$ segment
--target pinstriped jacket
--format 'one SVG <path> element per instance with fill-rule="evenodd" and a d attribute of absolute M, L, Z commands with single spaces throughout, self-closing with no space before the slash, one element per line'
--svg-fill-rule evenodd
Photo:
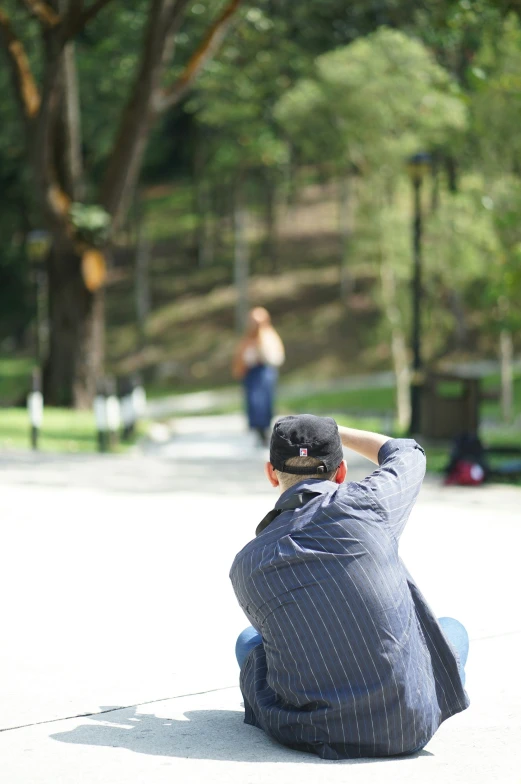
<path fill-rule="evenodd" d="M 414 440 L 392 439 L 380 449 L 378 469 L 363 482 L 339 484 L 320 480 L 306 480 L 285 491 L 255 538 L 235 558 L 230 575 L 239 604 L 264 641 L 250 653 L 241 670 L 241 686 L 245 703 L 245 722 L 262 728 L 275 739 L 292 748 L 313 752 L 326 759 L 389 756 L 409 753 L 425 745 L 442 722 L 469 705 L 458 671 L 458 662 L 435 617 L 398 555 L 398 542 L 420 489 L 425 471 L 425 454 Z"/>

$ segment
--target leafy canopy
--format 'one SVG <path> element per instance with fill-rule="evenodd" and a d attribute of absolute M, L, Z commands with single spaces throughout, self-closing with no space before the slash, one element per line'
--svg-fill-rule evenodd
<path fill-rule="evenodd" d="M 466 110 L 456 84 L 421 42 L 398 31 L 384 28 L 369 36 L 317 58 L 315 78 L 301 81 L 280 100 L 276 115 L 306 159 L 340 159 L 344 165 L 352 165 L 362 170 L 385 165 L 392 168 L 402 166 L 403 159 L 419 149 L 435 147 L 448 142 L 451 135 L 464 129 L 466 124 Z"/>

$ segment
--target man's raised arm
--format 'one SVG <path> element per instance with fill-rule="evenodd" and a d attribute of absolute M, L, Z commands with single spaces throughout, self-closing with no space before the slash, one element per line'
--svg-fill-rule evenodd
<path fill-rule="evenodd" d="M 425 473 L 426 462 L 424 450 L 413 439 L 393 439 L 380 434 L 339 427 L 340 434 L 343 446 L 351 449 L 377 464 L 379 468 L 359 484 L 363 488 L 373 496 L 375 504 L 381 509 L 382 516 L 396 538 L 400 537 L 420 490 Z"/>
<path fill-rule="evenodd" d="M 386 436 L 372 432 L 339 426 L 339 431 L 343 447 L 351 449 L 376 464 L 379 465 L 378 457 L 381 447 L 390 439 Z"/>

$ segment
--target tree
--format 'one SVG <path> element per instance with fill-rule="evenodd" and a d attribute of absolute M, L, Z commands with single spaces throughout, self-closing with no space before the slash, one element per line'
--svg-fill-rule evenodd
<path fill-rule="evenodd" d="M 52 236 L 52 247 L 47 262 L 50 298 L 50 351 L 44 373 L 45 395 L 50 404 L 89 406 L 103 365 L 103 295 L 104 257 L 111 239 L 122 225 L 135 189 L 151 130 L 160 115 L 180 103 L 215 51 L 241 4 L 241 0 L 226 0 L 181 71 L 169 85 L 164 84 L 191 0 L 151 0 L 139 3 L 136 14 L 143 21 L 141 46 L 129 86 L 128 96 L 117 121 L 117 128 L 104 160 L 101 181 L 98 185 L 85 159 L 82 135 L 81 90 L 76 43 L 87 36 L 98 15 L 116 5 L 114 0 L 92 0 L 90 5 L 72 0 L 26 1 L 27 17 L 12 0 L 0 7 L 0 39 L 10 68 L 12 85 L 26 136 L 25 160 L 30 173 L 39 214 Z M 38 57 L 29 56 L 26 42 L 38 38 Z M 23 41 L 16 30 L 23 29 Z"/>
<path fill-rule="evenodd" d="M 287 161 L 287 148 L 273 115 L 274 105 L 289 83 L 288 64 L 299 60 L 298 47 L 286 37 L 286 26 L 279 19 L 268 17 L 267 8 L 256 7 L 248 9 L 223 48 L 220 56 L 213 61 L 199 81 L 188 108 L 195 113 L 196 121 L 205 139 L 206 162 L 201 176 L 208 180 L 226 182 L 232 194 L 235 245 L 234 252 L 235 281 L 237 293 L 236 326 L 239 332 L 245 327 L 248 305 L 249 250 L 247 235 L 247 209 L 248 197 L 255 184 L 266 196 L 266 248 L 272 272 L 276 268 L 275 217 L 276 192 L 282 170 Z"/>
<path fill-rule="evenodd" d="M 497 258 L 499 243 L 490 211 L 482 204 L 480 190 L 465 188 L 460 193 L 447 193 L 438 209 L 426 219 L 424 249 L 426 276 L 426 304 L 431 322 L 436 324 L 437 341 L 432 343 L 432 353 L 445 354 L 449 343 L 453 351 L 468 348 L 469 328 L 467 317 L 468 295 L 473 283 L 478 280 L 484 281 L 490 273 L 491 262 Z"/>
<path fill-rule="evenodd" d="M 484 203 L 491 213 L 498 241 L 497 253 L 492 257 L 487 271 L 486 282 L 481 291 L 481 298 L 485 311 L 492 316 L 492 328 L 498 337 L 498 350 L 501 372 L 501 398 L 503 419 L 507 422 L 512 420 L 514 391 L 513 386 L 514 376 L 513 369 L 514 349 L 513 336 L 521 327 L 521 319 L 517 303 L 521 282 L 521 180 L 516 176 L 505 176 L 498 179 L 488 190 L 488 195 L 484 197 Z"/>
<path fill-rule="evenodd" d="M 498 347 L 501 369 L 502 409 L 504 421 L 511 420 L 513 412 L 513 358 L 514 352 L 513 335 L 521 325 L 517 304 L 517 298 L 521 281 L 521 233 L 520 229 L 521 201 L 521 147 L 517 130 L 521 101 L 520 97 L 521 77 L 521 27 L 518 17 L 512 14 L 503 21 L 498 35 L 486 34 L 469 75 L 471 91 L 470 109 L 471 123 L 471 149 L 479 158 L 483 184 L 482 191 L 482 202 L 490 212 L 494 225 L 498 242 L 497 251 L 487 271 L 487 285 L 483 288 L 482 295 L 487 312 L 493 315 L 491 327 L 499 336 Z"/>
<path fill-rule="evenodd" d="M 385 166 L 392 177 L 403 170 L 403 161 L 409 154 L 447 142 L 453 132 L 464 129 L 466 122 L 465 109 L 456 85 L 446 71 L 438 65 L 422 43 L 400 32 L 384 28 L 347 46 L 317 57 L 315 77 L 299 83 L 282 98 L 276 113 L 306 157 L 330 161 L 338 166 L 351 166 L 363 173 Z"/>
<path fill-rule="evenodd" d="M 389 209 L 384 194 L 390 202 L 403 173 L 405 159 L 413 153 L 447 145 L 453 136 L 464 129 L 466 122 L 465 108 L 456 86 L 448 73 L 438 65 L 422 43 L 398 31 L 382 28 L 371 35 L 317 58 L 315 76 L 300 82 L 281 99 L 276 112 L 304 159 L 327 161 L 335 168 L 342 182 L 341 216 L 353 210 L 347 195 L 351 189 L 354 173 L 371 181 L 375 197 L 371 204 L 380 239 L 378 251 L 383 291 L 382 305 L 391 329 L 391 349 L 398 387 L 398 419 L 403 428 L 408 417 L 409 381 L 404 324 L 398 299 L 395 264 L 398 257 L 390 238 L 394 236 L 399 213 Z M 340 264 L 341 293 L 348 291 L 351 225 L 344 219 L 340 225 L 343 240 Z M 408 237 L 408 231 L 402 226 L 400 236 Z"/>
<path fill-rule="evenodd" d="M 0 238 L 10 237 L 10 243 L 3 242 L 0 248 L 0 340 L 9 337 L 14 337 L 17 344 L 25 337 L 25 327 L 29 319 L 31 287 L 27 267 L 27 257 L 25 245 L 26 234 L 30 226 L 28 201 L 23 186 L 24 179 L 23 158 L 23 143 L 14 102 L 10 99 L 8 74 L 4 71 L 0 71 L 0 93 L 3 97 L 0 103 Z"/>
<path fill-rule="evenodd" d="M 450 135 L 465 126 L 465 110 L 454 83 L 421 43 L 397 31 L 382 29 L 371 35 L 317 58 L 315 78 L 301 81 L 281 99 L 277 114 L 306 160 L 329 160 L 343 180 L 350 180 L 354 171 L 360 174 L 382 171 L 390 183 L 403 171 L 403 163 L 407 156 L 419 150 L 446 143 Z M 348 245 L 344 242 L 344 254 L 341 262 L 342 278 L 347 274 Z M 342 213 L 349 208 L 344 202 Z"/>

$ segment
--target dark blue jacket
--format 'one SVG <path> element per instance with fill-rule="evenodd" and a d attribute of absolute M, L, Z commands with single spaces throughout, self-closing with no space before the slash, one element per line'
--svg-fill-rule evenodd
<path fill-rule="evenodd" d="M 264 641 L 249 654 L 241 672 L 241 688 L 245 699 L 246 722 L 262 728 L 275 739 L 292 748 L 311 751 L 326 759 L 390 756 L 411 752 L 426 744 L 443 721 L 469 705 L 458 671 L 458 662 L 435 617 L 399 557 L 398 542 L 421 486 L 425 471 L 425 454 L 414 440 L 389 440 L 379 452 L 380 468 L 361 483 L 338 484 L 320 480 L 304 480 L 286 491 L 276 504 L 277 516 L 271 514 L 257 537 L 236 556 L 230 575 L 239 604 Z"/>

